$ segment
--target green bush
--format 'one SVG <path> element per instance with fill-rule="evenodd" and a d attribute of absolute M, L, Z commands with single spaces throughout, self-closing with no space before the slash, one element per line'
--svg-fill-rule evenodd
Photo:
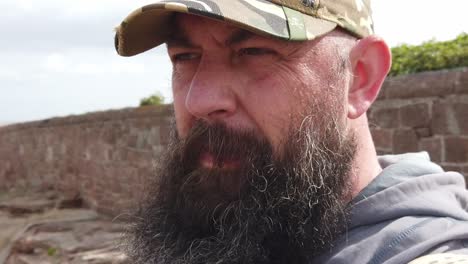
<path fill-rule="evenodd" d="M 442 42 L 429 41 L 417 46 L 403 45 L 392 48 L 393 60 L 393 64 L 389 75 L 393 76 L 433 70 L 447 69 L 459 67 L 468 66 L 468 33 L 462 33 L 454 40 Z"/>
<path fill-rule="evenodd" d="M 144 98 L 140 100 L 140 106 L 158 105 L 163 105 L 164 103 L 164 97 L 158 92 L 148 97 Z"/>

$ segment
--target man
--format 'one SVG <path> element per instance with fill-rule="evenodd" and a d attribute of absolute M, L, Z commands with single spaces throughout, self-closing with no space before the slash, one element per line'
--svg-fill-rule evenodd
<path fill-rule="evenodd" d="M 148 199 L 135 215 L 135 222 L 129 233 L 128 252 L 134 263 L 406 263 L 425 255 L 445 252 L 468 254 L 468 196 L 461 174 L 444 172 L 423 153 L 378 157 L 369 131 L 366 113 L 377 95 L 390 67 L 391 55 L 385 42 L 374 35 L 369 1 L 355 0 L 173 0 L 146 6 L 134 12 L 117 28 L 116 47 L 120 55 L 131 56 L 165 43 L 173 65 L 172 81 L 176 124 L 172 141 L 158 171 L 158 178 L 149 188 Z M 458 255 L 445 255 L 440 258 L 454 257 Z"/>

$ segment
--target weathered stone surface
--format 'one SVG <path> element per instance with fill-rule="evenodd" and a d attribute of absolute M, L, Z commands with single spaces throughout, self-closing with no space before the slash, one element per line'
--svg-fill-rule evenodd
<path fill-rule="evenodd" d="M 13 251 L 26 254 L 31 253 L 38 251 L 45 251 L 51 248 L 60 248 L 67 252 L 71 252 L 75 251 L 80 244 L 77 240 L 75 236 L 70 232 L 41 232 L 34 234 L 26 234 L 20 239 L 16 241 Z"/>
<path fill-rule="evenodd" d="M 444 139 L 446 158 L 445 156 L 445 161 L 447 162 L 464 163 L 468 163 L 468 137 L 450 136 L 451 137 L 447 137 Z"/>
<path fill-rule="evenodd" d="M 77 192 L 75 195 L 70 195 L 69 197 L 65 197 L 61 198 L 57 201 L 57 208 L 61 209 L 72 208 L 79 208 L 83 207 L 83 200 Z"/>
<path fill-rule="evenodd" d="M 10 259 L 9 262 L 17 264 L 54 264 L 54 260 L 44 256 L 39 257 L 27 255 L 25 254 L 18 254 Z"/>
<path fill-rule="evenodd" d="M 117 247 L 124 229 L 123 224 L 106 218 L 100 217 L 94 212 L 88 210 L 78 209 L 68 210 L 70 209 L 60 210 L 47 208 L 41 213 L 33 213 L 19 217 L 13 217 L 0 210 L 0 258 L 0 263 L 10 264 L 27 263 L 38 263 L 99 264 L 129 263 L 126 257 Z M 24 193 L 21 198 L 11 194 L 0 197 L 2 202 L 7 203 L 11 200 L 27 200 L 32 197 L 39 197 L 37 193 L 32 194 Z M 43 197 L 54 197 L 56 201 L 60 196 L 56 195 L 49 196 L 43 195 Z"/>
<path fill-rule="evenodd" d="M 129 263 L 128 259 L 125 254 L 111 247 L 112 248 L 107 248 L 95 250 L 79 253 L 73 256 L 74 261 L 82 261 L 86 263 L 92 263 L 99 264 L 97 263 L 106 264 L 124 264 Z"/>
<path fill-rule="evenodd" d="M 382 89 L 383 96 L 379 97 L 383 99 L 400 98 L 411 98 L 426 97 L 443 96 L 449 94 L 463 94 L 468 93 L 468 90 L 465 85 L 468 74 L 467 68 L 461 68 L 459 69 L 424 72 L 415 74 L 395 77 L 387 79 Z"/>
<path fill-rule="evenodd" d="M 92 113 L 80 116 L 72 116 L 64 118 L 55 118 L 41 121 L 7 126 L 0 129 L 0 190 L 16 186 L 52 187 L 62 191 L 67 194 L 78 194 L 82 199 L 84 204 L 114 212 L 118 212 L 127 208 L 115 208 L 115 206 L 124 206 L 117 200 L 130 200 L 133 195 L 125 193 L 117 198 L 112 194 L 123 191 L 122 184 L 109 184 L 116 181 L 116 175 L 120 178 L 127 177 L 136 178 L 135 172 L 142 168 L 152 168 L 155 151 L 162 149 L 161 140 L 166 138 L 159 131 L 167 131 L 168 121 L 172 115 L 172 106 L 165 107 L 149 107 Z M 79 206 L 80 202 L 63 198 L 60 207 L 70 207 Z M 133 189 L 131 180 L 125 188 Z M 118 167 L 119 171 L 108 168 Z M 97 196 L 103 197 L 107 199 L 98 199 Z"/>
<path fill-rule="evenodd" d="M 459 129 L 459 133 L 463 135 L 468 135 L 468 97 L 467 97 L 465 102 L 458 102 L 453 105 L 453 109 L 458 129 Z"/>
<path fill-rule="evenodd" d="M 393 152 L 397 154 L 402 153 L 410 152 L 414 152 L 419 150 L 418 138 L 414 130 L 409 129 L 403 130 L 405 129 L 395 130 L 393 141 Z"/>
<path fill-rule="evenodd" d="M 428 152 L 432 161 L 439 162 L 443 161 L 443 154 L 444 150 L 442 146 L 442 138 L 424 138 L 420 140 L 420 145 L 419 150 L 423 150 Z"/>
<path fill-rule="evenodd" d="M 445 171 L 450 171 L 457 172 L 461 173 L 463 168 L 462 166 L 454 165 L 444 165 L 441 167 L 443 167 Z"/>
<path fill-rule="evenodd" d="M 428 127 L 430 119 L 429 110 L 429 105 L 426 103 L 418 103 L 416 104 L 412 104 L 405 106 L 400 109 L 401 122 L 402 126 L 413 128 L 417 128 Z"/>
<path fill-rule="evenodd" d="M 419 139 L 424 138 L 432 136 L 432 132 L 430 128 L 426 127 L 422 127 L 424 128 L 416 128 L 415 131 Z"/>
<path fill-rule="evenodd" d="M 466 102 L 461 102 L 453 100 L 437 101 L 434 103 L 433 108 L 432 129 L 434 132 L 434 134 L 451 135 L 468 135 L 468 96 Z"/>
<path fill-rule="evenodd" d="M 441 135 L 454 134 L 456 133 L 453 122 L 453 116 L 454 118 L 452 107 L 451 109 L 451 104 L 447 102 L 435 101 L 432 108 L 432 113 L 433 113 L 431 125 L 432 132 L 436 135 Z"/>
<path fill-rule="evenodd" d="M 25 214 L 40 213 L 55 206 L 55 202 L 53 200 L 45 199 L 34 199 L 34 197 L 28 198 L 19 197 L 9 201 L 0 202 L 0 209 L 9 213 L 14 216 L 19 216 Z"/>
<path fill-rule="evenodd" d="M 384 129 L 376 128 L 371 130 L 371 131 L 375 146 L 380 150 L 391 150 L 393 145 L 393 130 L 389 129 Z"/>
<path fill-rule="evenodd" d="M 370 121 L 371 124 L 374 124 L 381 128 L 398 128 L 400 123 L 400 109 L 398 108 L 379 108 L 372 110 Z"/>
<path fill-rule="evenodd" d="M 465 68 L 461 68 L 456 71 L 457 76 L 455 82 L 455 92 L 458 94 L 468 94 L 468 67 L 463 67 Z"/>

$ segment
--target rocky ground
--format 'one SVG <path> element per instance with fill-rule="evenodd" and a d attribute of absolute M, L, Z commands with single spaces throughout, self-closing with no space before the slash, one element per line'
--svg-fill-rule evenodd
<path fill-rule="evenodd" d="M 53 191 L 43 192 L 37 192 L 13 190 L 6 192 L 0 192 L 0 263 L 11 264 L 122 264 L 129 263 L 125 255 L 116 247 L 120 241 L 124 225 L 112 219 L 99 215 L 94 211 L 82 208 L 80 199 L 76 197 L 69 199 L 65 199 Z"/>

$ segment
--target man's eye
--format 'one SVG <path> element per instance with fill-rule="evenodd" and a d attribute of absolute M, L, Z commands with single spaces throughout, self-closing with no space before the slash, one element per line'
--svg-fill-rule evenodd
<path fill-rule="evenodd" d="M 200 55 L 196 53 L 179 53 L 181 54 L 176 54 L 172 56 L 172 60 L 176 62 L 179 61 L 188 61 L 192 60 L 197 59 L 201 56 Z"/>
<path fill-rule="evenodd" d="M 239 50 L 239 55 L 242 56 L 246 56 L 244 55 L 251 56 L 256 56 L 269 55 L 273 55 L 276 53 L 273 50 L 265 48 L 243 48 Z"/>

